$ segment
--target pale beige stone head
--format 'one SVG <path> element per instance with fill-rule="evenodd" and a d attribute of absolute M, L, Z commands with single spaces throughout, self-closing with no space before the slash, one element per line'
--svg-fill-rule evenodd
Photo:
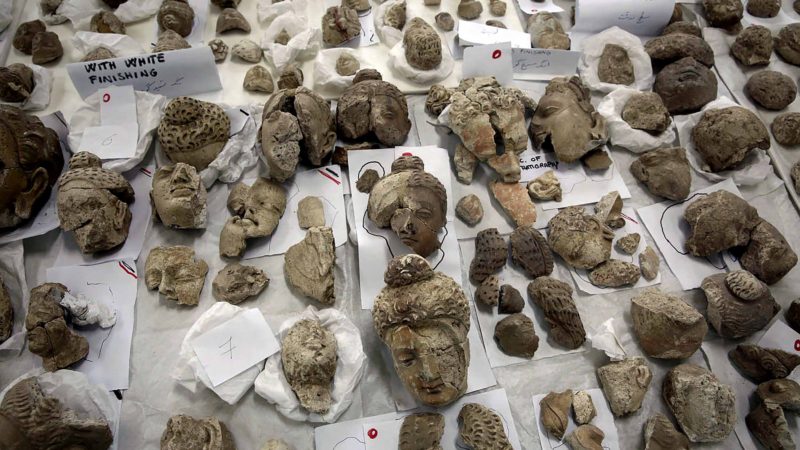
<path fill-rule="evenodd" d="M 411 127 L 406 99 L 402 92 L 394 85 L 380 79 L 373 78 L 376 74 L 380 76 L 376 71 L 369 69 L 363 69 L 356 73 L 353 84 L 343 92 L 337 104 L 336 119 L 337 130 L 340 136 L 349 140 L 360 140 L 369 139 L 372 134 L 384 146 L 396 146 L 404 143 Z"/>
<path fill-rule="evenodd" d="M 195 168 L 185 163 L 178 163 L 159 168 L 153 176 L 151 198 L 155 212 L 155 217 L 167 226 L 182 229 L 200 229 L 205 228 L 207 215 L 207 192 Z"/>
<path fill-rule="evenodd" d="M 230 257 L 241 257 L 244 252 L 246 239 L 268 236 L 272 234 L 284 212 L 286 207 L 286 196 L 284 188 L 279 183 L 259 177 L 251 187 L 241 182 L 234 185 L 228 198 L 228 207 L 233 215 L 226 223 L 220 235 L 220 255 Z"/>
<path fill-rule="evenodd" d="M 323 415 L 329 411 L 333 400 L 331 396 L 332 384 L 335 375 L 337 362 L 337 344 L 334 334 L 322 326 L 320 321 L 305 319 L 299 321 L 292 326 L 283 340 L 281 354 L 283 371 L 288 383 L 297 396 L 302 406 L 310 412 Z"/>
<path fill-rule="evenodd" d="M 182 162 L 192 165 L 198 170 L 203 170 L 215 159 L 228 141 L 230 130 L 230 120 L 223 109 L 218 105 L 186 97 L 179 97 L 170 101 L 164 111 L 164 115 L 158 128 L 158 138 L 165 155 L 173 162 Z"/>

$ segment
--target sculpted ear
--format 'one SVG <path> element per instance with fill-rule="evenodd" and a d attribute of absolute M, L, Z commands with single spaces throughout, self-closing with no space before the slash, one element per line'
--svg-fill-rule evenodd
<path fill-rule="evenodd" d="M 30 216 L 36 203 L 49 188 L 49 176 L 45 168 L 39 167 L 32 173 L 29 185 L 28 190 L 20 193 L 15 203 L 15 214 L 19 217 L 27 220 Z"/>

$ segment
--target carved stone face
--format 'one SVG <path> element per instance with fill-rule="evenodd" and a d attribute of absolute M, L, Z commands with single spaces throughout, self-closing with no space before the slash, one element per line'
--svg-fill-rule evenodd
<path fill-rule="evenodd" d="M 151 196 L 157 217 L 167 226 L 182 229 L 188 229 L 205 228 L 207 212 L 207 192 L 195 168 L 185 163 L 176 164 L 162 167 L 157 170 L 153 178 Z"/>
<path fill-rule="evenodd" d="M 405 97 L 397 87 L 390 83 L 381 80 L 370 79 L 356 82 L 342 93 L 337 106 L 336 123 L 339 134 L 346 139 L 357 140 L 368 138 L 369 133 L 373 133 L 380 143 L 389 147 L 400 145 L 404 143 L 411 126 L 408 116 L 408 107 Z M 356 77 L 363 72 L 359 71 Z"/>
<path fill-rule="evenodd" d="M 63 167 L 63 158 L 56 133 L 45 127 L 37 117 L 26 114 L 18 108 L 10 106 L 0 106 L 0 229 L 13 228 L 35 215 L 42 203 L 47 197 Z"/>
<path fill-rule="evenodd" d="M 245 242 L 247 238 L 265 237 L 271 235 L 284 212 L 286 205 L 286 192 L 280 184 L 263 178 L 258 178 L 256 182 L 251 186 L 238 182 L 231 191 L 228 198 L 228 207 L 233 215 L 224 226 L 220 236 L 220 255 L 230 257 L 240 257 L 245 249 Z"/>
<path fill-rule="evenodd" d="M 198 170 L 203 170 L 215 159 L 228 141 L 230 130 L 230 120 L 223 109 L 215 104 L 201 101 L 187 97 L 179 97 L 172 100 L 165 109 L 163 118 L 158 128 L 158 137 L 165 155 L 173 162 L 182 162 L 192 165 Z"/>
<path fill-rule="evenodd" d="M 196 259 L 192 248 L 184 246 L 172 246 L 170 247 L 156 247 L 149 252 L 145 265 L 145 281 L 148 289 L 158 289 L 160 293 L 182 305 L 196 306 L 199 301 L 199 296 L 203 287 L 208 269 L 208 265 L 201 259 Z"/>
<path fill-rule="evenodd" d="M 337 360 L 337 345 L 335 337 L 332 332 L 326 329 L 317 320 L 301 320 L 291 327 L 283 341 L 281 354 L 283 370 L 288 382 L 297 396 L 302 406 L 311 412 L 319 414 L 325 414 L 329 411 L 331 404 L 331 387 L 336 370 Z"/>
<path fill-rule="evenodd" d="M 29 350 L 42 358 L 42 364 L 46 371 L 54 371 L 65 368 L 85 358 L 89 350 L 89 344 L 86 338 L 74 332 L 67 324 L 65 319 L 66 313 L 60 302 L 68 292 L 66 286 L 58 283 L 46 283 L 31 289 L 29 307 L 25 320 Z"/>
<path fill-rule="evenodd" d="M 607 139 L 607 132 L 604 118 L 591 106 L 589 92 L 578 77 L 553 79 L 548 86 L 531 121 L 530 134 L 536 147 L 554 150 L 557 158 L 564 162 L 574 162 L 590 151 L 605 143 Z"/>

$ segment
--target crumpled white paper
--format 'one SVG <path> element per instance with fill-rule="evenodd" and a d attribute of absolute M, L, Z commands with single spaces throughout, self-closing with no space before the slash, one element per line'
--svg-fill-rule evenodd
<path fill-rule="evenodd" d="M 393 48 L 397 43 L 402 41 L 403 36 L 403 32 L 385 23 L 385 16 L 389 8 L 397 4 L 406 2 L 405 0 L 391 0 L 379 5 L 374 12 L 374 22 L 375 30 L 380 40 L 386 45 Z"/>
<path fill-rule="evenodd" d="M 9 338 L 0 344 L 0 360 L 5 360 L 18 356 L 25 344 L 26 337 L 25 324 L 25 318 L 27 314 L 28 300 L 29 293 L 25 276 L 23 241 L 19 240 L 0 246 L 0 277 L 10 297 L 13 314 L 12 334 Z"/>
<path fill-rule="evenodd" d="M 109 50 L 117 57 L 126 57 L 140 55 L 148 52 L 134 39 L 126 35 L 107 33 L 98 33 L 86 31 L 77 31 L 72 38 L 72 43 L 74 48 L 80 55 L 79 59 L 83 59 L 90 52 L 98 48 L 105 48 Z"/>
<path fill-rule="evenodd" d="M 100 328 L 111 328 L 117 321 L 116 310 L 112 310 L 105 304 L 92 299 L 82 294 L 74 296 L 67 291 L 59 303 L 63 307 L 70 313 L 70 321 L 74 324 L 80 326 L 84 326 L 97 324 Z"/>
<path fill-rule="evenodd" d="M 291 63 L 297 60 L 311 57 L 319 50 L 321 43 L 321 29 L 309 27 L 309 21 L 305 16 L 297 15 L 293 12 L 286 12 L 272 21 L 262 35 L 261 45 L 265 58 L 276 68 L 279 73 Z M 275 43 L 275 38 L 285 29 L 291 37 L 286 45 Z"/>
<path fill-rule="evenodd" d="M 208 166 L 199 173 L 205 187 L 210 188 L 217 179 L 226 183 L 232 183 L 238 180 L 246 170 L 257 164 L 256 143 L 258 139 L 258 131 L 260 127 L 263 105 L 259 104 L 252 104 L 238 108 L 250 114 L 242 129 L 231 135 L 228 141 L 219 154 Z M 220 105 L 225 109 L 230 109 L 224 105 Z"/>
<path fill-rule="evenodd" d="M 423 84 L 427 84 L 437 82 L 449 76 L 453 69 L 454 65 L 454 61 L 448 46 L 442 44 L 442 60 L 438 67 L 432 70 L 420 70 L 413 67 L 406 60 L 404 43 L 400 41 L 393 46 L 389 53 L 389 59 L 388 64 L 390 69 L 401 76 L 416 83 Z"/>
<path fill-rule="evenodd" d="M 621 361 L 626 357 L 626 353 L 615 331 L 614 319 L 610 318 L 601 324 L 592 332 L 587 334 L 587 339 L 594 349 L 602 351 L 613 361 Z"/>
<path fill-rule="evenodd" d="M 659 135 L 654 135 L 645 131 L 632 128 L 622 117 L 622 112 L 626 104 L 631 97 L 642 92 L 635 89 L 620 87 L 605 96 L 598 106 L 597 111 L 606 119 L 609 138 L 612 144 L 626 149 L 635 153 L 643 153 L 664 146 L 672 144 L 675 139 L 674 122 L 670 123 L 667 129 Z"/>
<path fill-rule="evenodd" d="M 156 14 L 164 0 L 129 0 L 121 5 L 114 12 L 119 19 L 126 24 L 146 19 Z"/>
<path fill-rule="evenodd" d="M 697 152 L 692 139 L 692 131 L 702 118 L 706 111 L 734 106 L 742 106 L 727 97 L 723 96 L 705 105 L 701 111 L 690 115 L 676 116 L 674 120 L 678 131 L 681 146 L 686 150 L 688 160 L 693 169 L 705 178 L 715 183 L 731 177 L 737 186 L 747 186 L 759 184 L 769 176 L 774 176 L 770 160 L 765 150 L 757 149 L 750 151 L 743 161 L 737 168 L 720 172 L 711 172 L 708 166 Z"/>
<path fill-rule="evenodd" d="M 53 78 L 52 71 L 39 65 L 31 64 L 24 64 L 33 70 L 34 87 L 28 99 L 24 102 L 0 102 L 0 104 L 4 104 L 16 106 L 27 111 L 39 111 L 47 108 L 50 102 L 50 98 L 53 82 Z"/>
<path fill-rule="evenodd" d="M 583 41 L 582 55 L 578 67 L 581 78 L 593 91 L 610 92 L 620 87 L 620 85 L 600 81 L 598 74 L 599 61 L 604 49 L 607 44 L 615 44 L 625 49 L 633 66 L 635 81 L 632 87 L 642 91 L 650 91 L 655 79 L 651 65 L 651 60 L 638 37 L 615 26 L 601 32 Z"/>
<path fill-rule="evenodd" d="M 362 69 L 370 67 L 364 59 L 360 57 L 354 49 L 343 47 L 338 48 L 324 49 L 319 52 L 314 62 L 313 72 L 314 86 L 318 89 L 328 89 L 338 94 L 351 85 L 355 75 L 345 76 L 339 75 L 336 71 L 336 63 L 339 57 L 343 54 L 349 54 L 359 61 L 360 69 Z"/>
<path fill-rule="evenodd" d="M 101 0 L 64 0 L 54 16 L 48 16 L 48 20 L 59 20 L 60 16 L 66 17 L 73 25 L 76 30 L 90 30 L 90 25 L 91 17 L 98 12 L 109 9 Z M 150 17 L 156 14 L 161 4 L 161 0 L 129 0 L 121 5 L 113 12 L 123 23 L 130 23 L 142 20 Z"/>
<path fill-rule="evenodd" d="M 138 126 L 138 139 L 135 154 L 133 158 L 108 160 L 103 162 L 103 167 L 116 172 L 123 173 L 137 166 L 144 158 L 152 142 L 154 133 L 160 122 L 168 99 L 163 96 L 141 91 L 134 91 L 136 102 Z M 68 142 L 71 149 L 77 151 L 85 129 L 90 126 L 100 126 L 100 104 L 101 98 L 99 90 L 85 99 L 86 104 L 77 109 L 70 120 Z"/>
<path fill-rule="evenodd" d="M 267 25 L 276 18 L 286 13 L 292 13 L 298 16 L 306 16 L 307 6 L 306 0 L 285 0 L 274 3 L 273 0 L 258 0 L 257 7 L 257 17 L 259 22 L 263 25 Z"/>
<path fill-rule="evenodd" d="M 269 402 L 275 404 L 279 412 L 292 420 L 301 421 L 333 423 L 350 405 L 353 398 L 353 391 L 361 379 L 365 368 L 366 356 L 363 350 L 359 330 L 343 313 L 333 308 L 318 310 L 313 306 L 309 306 L 299 315 L 283 322 L 280 327 L 279 340 L 283 340 L 291 327 L 297 322 L 303 319 L 318 320 L 322 326 L 334 334 L 337 344 L 338 360 L 331 393 L 332 403 L 328 413 L 321 416 L 303 409 L 287 381 L 283 372 L 280 351 L 267 359 L 263 372 L 259 374 L 255 382 L 255 391 Z"/>
<path fill-rule="evenodd" d="M 172 373 L 172 378 L 192 393 L 197 393 L 200 388 L 205 387 L 211 390 L 227 403 L 233 405 L 249 390 L 261 370 L 262 362 L 257 363 L 243 372 L 224 382 L 214 387 L 199 359 L 195 353 L 191 343 L 194 338 L 232 319 L 246 309 L 224 302 L 217 302 L 198 318 L 186 334 L 180 348 L 178 359 Z"/>
<path fill-rule="evenodd" d="M 10 25 L 13 20 L 13 14 L 14 2 L 10 0 L 7 0 L 0 3 L 0 32 L 2 32 Z"/>

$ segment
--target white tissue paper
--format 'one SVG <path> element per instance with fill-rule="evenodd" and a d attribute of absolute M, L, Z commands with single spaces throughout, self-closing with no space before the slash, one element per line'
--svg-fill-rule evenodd
<path fill-rule="evenodd" d="M 26 64 L 33 72 L 34 87 L 28 99 L 24 102 L 12 103 L 14 102 L 0 102 L 2 104 L 12 105 L 27 111 L 39 111 L 47 108 L 49 104 L 51 91 L 53 83 L 53 78 L 52 71 L 39 65 L 31 64 Z"/>
<path fill-rule="evenodd" d="M 11 301 L 11 305 L 14 312 L 11 336 L 0 344 L 0 361 L 18 356 L 23 348 L 26 340 L 25 319 L 27 314 L 28 300 L 29 293 L 25 276 L 23 241 L 19 240 L 0 246 L 0 278 L 8 293 Z"/>
<path fill-rule="evenodd" d="M 602 351 L 613 361 L 621 361 L 626 357 L 626 353 L 619 340 L 614 328 L 614 319 L 610 318 L 601 324 L 592 332 L 587 334 L 587 338 L 594 349 Z"/>
<path fill-rule="evenodd" d="M 403 36 L 403 32 L 385 23 L 385 16 L 389 8 L 397 4 L 406 2 L 403 0 L 392 0 L 381 4 L 374 10 L 374 22 L 375 30 L 380 40 L 389 47 L 394 47 L 397 43 L 402 41 Z"/>
<path fill-rule="evenodd" d="M 246 170 L 258 163 L 258 157 L 256 151 L 256 143 L 261 122 L 263 106 L 257 103 L 237 108 L 249 113 L 249 118 L 245 121 L 244 126 L 239 130 L 233 130 L 228 141 L 219 154 L 200 174 L 203 183 L 208 189 L 218 179 L 223 182 L 228 183 L 236 182 Z M 232 109 L 220 105 L 227 110 Z"/>
<path fill-rule="evenodd" d="M 454 65 L 454 61 L 452 57 L 448 46 L 442 44 L 442 60 L 438 67 L 432 70 L 420 70 L 413 67 L 406 60 L 404 43 L 401 41 L 393 46 L 389 53 L 389 67 L 397 74 L 413 82 L 421 84 L 427 84 L 437 82 L 449 76 L 453 69 Z"/>
<path fill-rule="evenodd" d="M 342 312 L 332 308 L 317 310 L 314 306 L 310 306 L 296 317 L 286 320 L 280 327 L 279 340 L 283 340 L 291 326 L 303 319 L 318 320 L 322 326 L 334 334 L 337 344 L 338 360 L 331 393 L 332 403 L 329 412 L 323 416 L 308 412 L 300 406 L 298 399 L 285 378 L 282 367 L 280 351 L 267 359 L 263 372 L 259 374 L 255 382 L 255 391 L 269 402 L 275 404 L 279 412 L 290 419 L 298 421 L 321 422 L 333 423 L 351 404 L 354 390 L 361 378 L 365 368 L 366 356 L 363 350 L 359 330 Z"/>
<path fill-rule="evenodd" d="M 319 52 L 314 62 L 313 73 L 314 87 L 318 89 L 327 89 L 339 94 L 352 84 L 354 75 L 346 76 L 339 75 L 336 71 L 336 63 L 339 57 L 343 54 L 349 54 L 359 61 L 360 69 L 371 67 L 358 54 L 358 52 L 350 48 L 342 47 L 338 48 L 324 49 Z"/>
<path fill-rule="evenodd" d="M 259 0 L 257 4 L 257 17 L 259 22 L 263 25 L 267 25 L 276 18 L 286 13 L 291 13 L 298 16 L 306 16 L 307 5 L 306 0 L 283 0 L 276 3 L 272 2 L 275 0 Z"/>
<path fill-rule="evenodd" d="M 123 23 L 131 23 L 146 19 L 156 14 L 164 0 L 129 0 L 119 6 L 114 13 Z"/>
<path fill-rule="evenodd" d="M 593 91 L 610 92 L 620 87 L 620 85 L 600 81 L 598 74 L 599 61 L 604 49 L 607 44 L 615 44 L 625 49 L 633 66 L 635 81 L 631 87 L 643 91 L 650 91 L 655 79 L 651 65 L 651 60 L 638 37 L 615 26 L 597 34 L 583 41 L 582 55 L 578 67 L 581 78 Z"/>
<path fill-rule="evenodd" d="M 103 162 L 104 168 L 120 173 L 125 172 L 137 166 L 144 158 L 152 142 L 155 131 L 161 120 L 167 101 L 166 97 L 141 91 L 135 91 L 139 135 L 135 154 L 133 158 L 108 160 Z M 99 90 L 85 99 L 86 104 L 77 109 L 70 119 L 68 141 L 70 148 L 78 149 L 85 129 L 90 126 L 100 126 L 100 98 Z"/>
<path fill-rule="evenodd" d="M 304 16 L 299 16 L 290 11 L 273 20 L 262 35 L 261 45 L 265 58 L 277 69 L 277 73 L 281 72 L 291 63 L 299 59 L 311 58 L 319 49 L 321 44 L 321 29 L 309 27 L 309 20 Z M 275 39 L 284 29 L 291 37 L 286 45 L 275 43 Z"/>
<path fill-rule="evenodd" d="M 74 296 L 67 291 L 59 303 L 63 307 L 70 313 L 70 321 L 74 324 L 80 326 L 86 326 L 96 324 L 102 328 L 111 328 L 116 322 L 116 311 L 109 309 L 107 305 L 96 301 L 82 294 Z"/>
<path fill-rule="evenodd" d="M 3 32 L 10 25 L 13 20 L 14 0 L 7 0 L 0 3 L 0 32 Z"/>
<path fill-rule="evenodd" d="M 232 405 L 238 402 L 241 398 L 250 388 L 261 370 L 262 362 L 257 363 L 243 372 L 224 382 L 214 387 L 192 346 L 192 339 L 232 319 L 246 309 L 224 302 L 216 302 L 211 308 L 199 317 L 186 334 L 180 348 L 178 359 L 171 377 L 192 393 L 197 393 L 199 389 L 205 387 L 211 390 L 227 403 Z"/>
<path fill-rule="evenodd" d="M 50 13 L 45 13 L 41 3 L 39 8 L 40 14 L 40 19 L 48 25 L 58 25 L 68 21 L 70 19 L 57 11 Z"/>
<path fill-rule="evenodd" d="M 769 158 L 765 150 L 757 149 L 750 151 L 743 161 L 737 168 L 718 172 L 711 172 L 709 167 L 695 149 L 692 137 L 692 131 L 702 118 L 706 111 L 734 106 L 741 106 L 727 97 L 723 96 L 705 105 L 701 111 L 689 115 L 675 116 L 675 124 L 677 128 L 681 145 L 686 151 L 688 160 L 693 169 L 705 178 L 714 183 L 722 181 L 731 177 L 737 186 L 747 186 L 759 184 L 769 176 L 775 177 Z"/>
<path fill-rule="evenodd" d="M 659 135 L 654 135 L 645 131 L 632 128 L 622 117 L 622 112 L 626 104 L 631 97 L 641 92 L 635 89 L 620 87 L 605 96 L 598 106 L 597 111 L 606 119 L 610 141 L 613 145 L 622 147 L 634 153 L 643 153 L 664 146 L 671 145 L 675 139 L 674 122 L 670 123 L 667 129 Z"/>
<path fill-rule="evenodd" d="M 111 51 L 117 57 L 127 57 L 139 55 L 147 53 L 143 47 L 134 39 L 129 36 L 125 35 L 109 33 L 98 33 L 86 31 L 77 31 L 72 38 L 72 43 L 74 48 L 80 55 L 77 59 L 83 59 L 87 54 L 96 49 L 101 47 Z"/>
<path fill-rule="evenodd" d="M 107 6 L 100 0 L 64 0 L 53 17 L 55 20 L 59 16 L 63 16 L 70 20 L 76 30 L 89 30 L 91 18 L 94 14 L 104 10 L 108 10 Z M 142 20 L 150 17 L 156 14 L 162 2 L 161 0 L 129 0 L 121 5 L 113 12 L 123 23 L 130 23 Z"/>

